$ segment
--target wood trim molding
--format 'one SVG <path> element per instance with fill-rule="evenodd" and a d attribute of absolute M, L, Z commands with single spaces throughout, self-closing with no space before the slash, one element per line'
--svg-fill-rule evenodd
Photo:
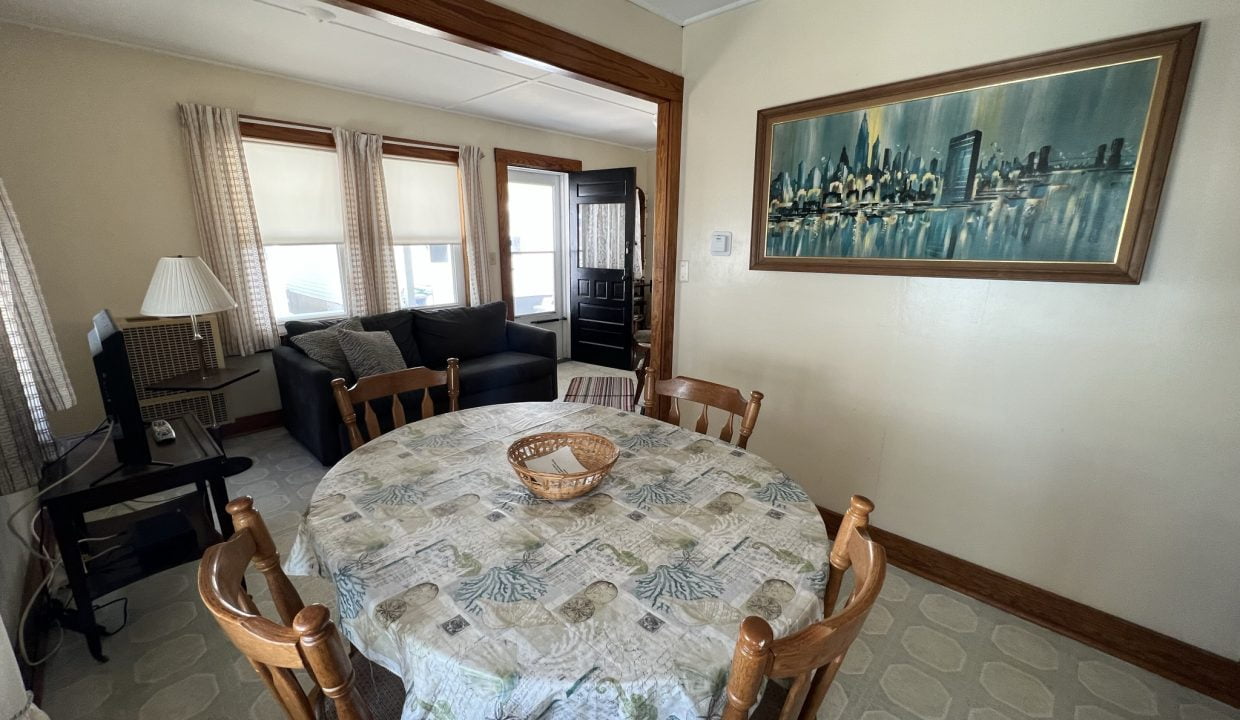
<path fill-rule="evenodd" d="M 508 167 L 531 168 L 559 172 L 582 172 L 582 162 L 578 160 L 505 149 L 495 148 L 493 152 L 496 177 L 496 191 L 498 211 L 498 232 L 501 296 L 507 306 L 508 320 L 514 320 L 514 310 L 511 279 L 511 250 L 508 209 Z"/>
<path fill-rule="evenodd" d="M 560 172 L 582 172 L 582 162 L 579 160 L 498 148 L 494 148 L 494 158 L 497 166 L 501 164 L 508 166 Z"/>
<path fill-rule="evenodd" d="M 675 74 L 485 0 L 326 0 L 331 4 L 421 32 L 537 66 L 548 71 L 561 73 L 656 102 L 682 98 L 684 78 Z"/>
<path fill-rule="evenodd" d="M 237 417 L 230 423 L 221 426 L 220 430 L 223 437 L 232 437 L 280 427 L 283 425 L 283 415 L 280 409 L 247 416 Z"/>
<path fill-rule="evenodd" d="M 459 163 L 459 152 L 454 149 L 446 149 L 419 147 L 384 141 L 382 150 L 384 155 L 449 163 L 455 165 Z"/>
<path fill-rule="evenodd" d="M 262 140 L 334 149 L 335 143 L 332 134 L 328 131 L 263 123 L 251 122 L 242 117 L 239 123 L 240 130 L 242 137 L 249 139 Z"/>
<path fill-rule="evenodd" d="M 1240 707 L 1240 663 L 1051 592 L 889 532 L 870 526 L 871 538 L 884 547 L 892 564 L 1094 648 L 1235 707 Z M 834 537 L 842 518 L 841 514 L 818 506 L 830 535 Z"/>
<path fill-rule="evenodd" d="M 652 281 L 650 323 L 652 333 L 649 366 L 655 367 L 658 379 L 672 378 L 675 311 L 675 297 L 677 277 L 677 245 L 682 123 L 682 101 L 677 98 L 659 103 L 657 122 L 654 240 L 651 277 Z M 656 417 L 665 419 L 671 399 L 659 395 L 655 410 Z"/>
<path fill-rule="evenodd" d="M 242 117 L 239 122 L 241 135 L 246 138 L 332 149 L 336 148 L 334 138 L 329 128 L 317 126 L 301 126 L 270 124 L 276 121 L 253 118 Z M 454 147 L 390 137 L 385 136 L 383 151 L 385 155 L 445 162 L 456 164 L 459 159 L 459 151 Z M 413 145 L 407 143 L 418 143 Z"/>

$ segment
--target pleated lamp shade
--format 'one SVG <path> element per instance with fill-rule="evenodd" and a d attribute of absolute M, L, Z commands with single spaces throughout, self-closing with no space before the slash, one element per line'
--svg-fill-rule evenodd
<path fill-rule="evenodd" d="M 176 317 L 208 314 L 233 309 L 238 305 L 201 257 L 160 257 L 141 308 L 142 315 L 158 317 Z"/>

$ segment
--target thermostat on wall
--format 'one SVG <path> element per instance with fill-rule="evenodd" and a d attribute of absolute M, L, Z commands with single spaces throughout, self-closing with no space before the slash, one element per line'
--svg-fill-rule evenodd
<path fill-rule="evenodd" d="M 730 255 L 730 249 L 732 236 L 730 232 L 726 231 L 714 231 L 711 235 L 710 251 L 712 255 L 721 256 Z"/>

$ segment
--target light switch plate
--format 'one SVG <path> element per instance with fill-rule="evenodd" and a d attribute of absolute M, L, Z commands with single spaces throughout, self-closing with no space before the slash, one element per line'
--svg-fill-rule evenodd
<path fill-rule="evenodd" d="M 730 255 L 732 234 L 728 231 L 715 231 L 711 234 L 710 249 L 710 254 L 716 256 L 725 256 Z"/>
<path fill-rule="evenodd" d="M 679 270 L 678 277 L 680 283 L 688 282 L 689 278 L 689 263 L 686 259 L 679 262 Z"/>

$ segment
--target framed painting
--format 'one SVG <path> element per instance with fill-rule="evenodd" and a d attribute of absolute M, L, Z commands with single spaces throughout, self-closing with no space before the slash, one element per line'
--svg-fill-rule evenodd
<path fill-rule="evenodd" d="M 1200 26 L 1188 25 L 766 109 L 759 111 L 750 268 L 770 270 L 1129 283 L 1140 282 Z"/>

